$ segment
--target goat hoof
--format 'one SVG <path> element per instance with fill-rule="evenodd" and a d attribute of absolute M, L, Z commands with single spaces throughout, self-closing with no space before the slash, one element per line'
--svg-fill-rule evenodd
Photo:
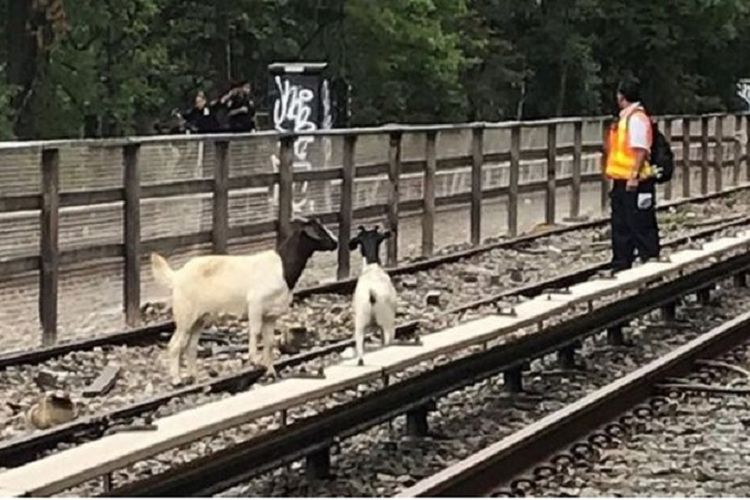
<path fill-rule="evenodd" d="M 359 358 L 357 364 L 359 366 L 364 366 L 364 362 L 362 358 Z"/>

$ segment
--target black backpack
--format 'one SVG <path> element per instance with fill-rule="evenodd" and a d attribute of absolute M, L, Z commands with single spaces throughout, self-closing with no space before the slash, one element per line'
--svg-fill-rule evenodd
<path fill-rule="evenodd" d="M 652 120 L 653 139 L 649 161 L 655 171 L 655 177 L 656 183 L 660 184 L 665 183 L 671 180 L 674 172 L 674 156 L 669 142 L 659 129 L 657 123 Z"/>

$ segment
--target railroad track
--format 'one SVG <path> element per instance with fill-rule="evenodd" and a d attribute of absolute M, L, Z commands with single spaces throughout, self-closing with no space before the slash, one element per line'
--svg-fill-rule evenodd
<path fill-rule="evenodd" d="M 407 356 L 414 363 L 435 355 L 435 344 L 445 338 L 452 342 L 440 352 L 454 352 L 483 342 L 486 347 L 466 357 L 453 360 L 426 372 L 389 385 L 377 392 L 275 431 L 144 481 L 107 492 L 113 494 L 172 496 L 219 491 L 260 471 L 302 456 L 313 456 L 329 446 L 335 439 L 352 434 L 406 412 L 418 413 L 435 398 L 497 373 L 509 373 L 511 380 L 520 373 L 525 362 L 552 352 L 563 352 L 574 347 L 580 339 L 664 305 L 673 304 L 677 296 L 703 290 L 711 284 L 739 273 L 742 277 L 750 265 L 750 258 L 745 251 L 750 241 L 750 235 L 725 238 L 707 245 L 703 251 L 693 250 L 673 255 L 673 263 L 654 263 L 620 274 L 616 280 L 597 280 L 572 288 L 566 293 L 550 293 L 548 297 L 539 297 L 516 307 L 516 316 L 502 316 L 468 324 L 461 330 L 424 336 L 425 346 L 404 349 L 402 356 Z M 588 313 L 495 346 L 487 344 L 502 333 L 530 327 L 555 317 L 574 304 L 588 306 Z M 593 310 L 591 301 L 600 300 L 606 290 L 610 293 L 639 292 L 624 299 L 614 300 Z M 0 474 L 0 488 L 8 489 L 11 483 L 4 483 Z M 69 478 L 55 483 L 55 489 L 64 486 Z M 393 353 L 381 362 L 394 363 Z M 430 352 L 415 357 L 416 351 L 424 349 Z M 62 453 L 49 459 L 69 459 Z M 47 489 L 32 490 L 36 494 L 47 494 Z M 76 479 L 91 478 L 90 471 Z M 384 355 L 397 347 L 382 349 Z M 43 460 L 31 468 L 42 467 Z M 701 268 L 691 273 L 691 266 Z"/>
<path fill-rule="evenodd" d="M 401 381 L 360 399 L 243 443 L 224 451 L 201 458 L 189 464 L 105 493 L 116 496 L 161 496 L 212 495 L 291 461 L 306 457 L 309 463 L 315 464 L 321 451 L 340 441 L 400 415 L 419 422 L 435 400 L 478 381 L 503 373 L 511 388 L 518 382 L 517 378 L 529 361 L 553 353 L 564 353 L 583 339 L 611 327 L 617 327 L 656 308 L 673 304 L 677 297 L 702 290 L 711 284 L 747 270 L 750 263 L 748 256 L 740 255 L 690 274 L 611 303 L 588 314 L 565 321 L 513 342 L 505 343 L 447 363 L 426 372 Z"/>
<path fill-rule="evenodd" d="M 119 345 L 141 345 L 168 340 L 174 328 L 173 321 L 164 321 L 137 328 L 117 332 L 92 338 L 62 343 L 53 346 L 0 354 L 0 369 L 27 364 L 36 364 L 74 352 L 91 350 L 99 347 Z M 515 248 L 542 238 L 598 227 L 606 226 L 609 222 L 609 218 L 605 217 L 588 221 L 575 223 L 533 234 L 529 234 L 506 240 L 498 241 L 447 254 L 416 261 L 387 270 L 392 277 L 416 273 L 459 261 L 494 250 Z M 299 301 L 316 295 L 330 293 L 334 294 L 351 295 L 356 284 L 357 276 L 350 278 L 300 289 L 294 293 L 295 300 Z M 750 189 L 750 183 L 727 189 L 721 192 L 707 194 L 666 203 L 657 207 L 660 212 L 692 203 L 698 204 L 737 193 L 741 193 Z"/>
<path fill-rule="evenodd" d="M 700 392 L 705 385 L 668 384 L 671 378 L 682 377 L 700 365 L 733 369 L 731 365 L 706 361 L 747 342 L 750 337 L 750 313 L 746 313 L 730 320 L 570 405 L 511 435 L 403 491 L 397 496 L 406 497 L 523 496 L 535 493 L 535 484 L 562 473 L 565 468 L 581 460 L 593 457 L 598 449 L 604 449 L 615 440 L 622 438 L 637 420 L 651 417 L 657 409 L 669 402 L 663 395 L 664 389 L 676 391 L 685 389 Z M 737 394 L 748 392 L 746 385 L 734 388 Z"/>
<path fill-rule="evenodd" d="M 116 409 L 81 418 L 66 424 L 0 443 L 0 465 L 7 467 L 20 465 L 35 459 L 38 455 L 63 443 L 94 439 L 101 436 L 112 426 L 127 424 L 129 420 L 155 410 L 173 400 L 195 394 L 207 394 L 225 392 L 232 394 L 246 390 L 264 375 L 264 368 L 249 367 L 232 374 L 168 391 Z M 452 308 L 444 313 L 445 316 L 457 316 L 471 310 L 520 297 L 532 297 L 547 291 L 559 290 L 587 280 L 608 268 L 606 262 L 590 266 L 540 282 L 516 287 Z M 353 339 L 346 338 L 315 349 L 291 356 L 276 363 L 276 368 L 279 373 L 345 350 L 353 345 Z M 724 231 L 750 224 L 750 216 L 743 216 L 715 226 L 703 229 L 664 242 L 664 249 L 671 249 L 707 238 Z M 411 321 L 398 325 L 397 336 L 405 340 L 419 331 L 419 321 Z"/>
<path fill-rule="evenodd" d="M 231 374 L 163 393 L 111 410 L 78 419 L 70 423 L 47 430 L 5 441 L 0 444 L 0 465 L 5 466 L 15 466 L 33 460 L 40 453 L 53 448 L 61 443 L 92 439 L 102 435 L 112 426 L 125 423 L 134 417 L 153 411 L 170 401 L 190 395 L 222 392 L 235 393 L 246 389 L 263 376 L 263 369 L 250 367 Z M 537 283 L 521 286 L 475 301 L 455 307 L 446 312 L 445 316 L 455 316 L 478 307 L 489 305 L 514 297 L 530 297 L 548 290 L 561 289 L 585 280 L 606 268 L 606 264 L 598 264 Z M 287 370 L 344 350 L 352 344 L 351 339 L 347 338 L 284 359 L 277 363 L 277 371 Z M 664 243 L 667 248 L 686 244 L 692 240 L 698 240 L 750 222 L 750 217 L 733 217 L 723 224 L 693 232 Z M 417 331 L 419 325 L 415 320 L 399 325 L 398 332 L 401 337 L 408 336 Z M 521 241 L 532 241 L 528 238 Z"/>

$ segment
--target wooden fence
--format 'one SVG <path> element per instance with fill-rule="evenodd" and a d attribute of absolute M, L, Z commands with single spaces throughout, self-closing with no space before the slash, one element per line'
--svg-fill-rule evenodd
<path fill-rule="evenodd" d="M 481 243 L 482 200 L 508 197 L 507 226 L 512 237 L 518 233 L 518 198 L 520 193 L 542 190 L 545 194 L 545 222 L 554 225 L 556 210 L 556 188 L 569 185 L 571 191 L 569 213 L 572 218 L 580 217 L 581 182 L 601 182 L 601 205 L 606 206 L 608 185 L 599 173 L 581 174 L 583 155 L 601 152 L 602 141 L 583 142 L 583 123 L 599 122 L 605 131 L 608 119 L 598 117 L 523 122 L 369 128 L 310 132 L 309 136 L 343 137 L 341 167 L 298 172 L 292 169 L 295 134 L 278 135 L 279 172 L 230 177 L 230 142 L 246 135 L 151 137 L 90 141 L 49 141 L 31 144 L 41 148 L 41 183 L 38 193 L 0 196 L 0 213 L 36 210 L 40 213 L 39 254 L 15 256 L 0 260 L 0 275 L 39 271 L 39 312 L 44 346 L 56 343 L 58 281 L 61 265 L 107 258 L 122 258 L 124 269 L 123 306 L 127 324 L 135 327 L 140 321 L 141 289 L 141 257 L 153 251 L 168 252 L 176 248 L 211 243 L 214 253 L 226 253 L 229 240 L 275 232 L 279 240 L 287 233 L 293 213 L 292 200 L 294 182 L 337 180 L 341 182 L 340 206 L 337 211 L 316 215 L 325 223 L 337 223 L 340 242 L 337 263 L 337 278 L 342 279 L 350 275 L 350 251 L 346 243 L 352 230 L 352 220 L 384 215 L 394 236 L 387 241 L 387 265 L 396 266 L 398 255 L 399 212 L 420 211 L 422 215 L 422 254 L 429 257 L 435 250 L 434 229 L 436 208 L 444 205 L 465 204 L 470 205 L 470 241 L 473 246 Z M 674 148 L 682 148 L 682 159 L 677 165 L 681 170 L 681 195 L 686 198 L 691 192 L 690 166 L 700 167 L 700 192 L 706 194 L 709 188 L 709 173 L 713 167 L 716 190 L 723 189 L 723 168 L 731 165 L 733 184 L 741 183 L 741 162 L 745 162 L 745 180 L 750 179 L 750 145 L 743 151 L 737 132 L 750 136 L 750 119 L 745 115 L 735 116 L 736 131 L 725 131 L 722 125 L 727 115 L 659 117 L 662 129 Z M 213 177 L 142 186 L 139 173 L 139 151 L 143 145 L 165 140 L 213 142 L 215 154 Z M 202 193 L 212 193 L 212 230 L 150 239 L 141 239 L 140 200 Z M 121 149 L 123 182 L 121 188 L 66 192 L 60 190 L 60 149 L 93 142 L 97 147 Z M 110 243 L 61 251 L 58 247 L 60 207 L 84 206 L 123 201 L 123 243 Z M 230 190 L 278 186 L 279 199 L 277 219 L 230 227 L 228 201 Z M 387 175 L 388 203 L 353 209 L 352 192 L 355 178 Z M 435 197 L 435 179 L 437 172 L 468 165 L 471 169 L 471 192 Z M 358 137 L 384 134 L 389 137 L 387 162 L 354 164 Z M 465 155 L 437 158 L 436 149 L 441 133 L 458 130 L 471 130 L 471 151 Z M 508 186 L 483 188 L 482 167 L 489 162 L 510 162 Z M 423 134 L 425 138 L 424 159 L 401 161 L 401 146 L 403 133 Z M 423 199 L 400 201 L 399 182 L 404 174 L 423 174 Z M 518 183 L 522 160 L 546 160 L 546 179 L 523 184 Z M 509 151 L 486 153 L 483 142 L 486 130 L 505 129 L 510 131 Z M 547 147 L 521 149 L 521 134 L 524 127 L 546 127 Z M 556 167 L 560 155 L 572 156 L 572 172 L 569 178 L 557 178 Z M 557 132 L 560 125 L 574 126 L 573 145 L 558 147 Z M 697 161 L 690 161 L 690 147 L 700 143 L 702 157 Z M 700 119 L 701 134 L 691 135 L 690 121 Z M 0 151 L 31 146 L 27 143 L 0 145 Z M 668 184 L 663 195 L 670 200 L 679 187 Z M 724 147 L 732 147 L 731 159 L 725 159 Z M 715 152 L 713 165 L 708 161 L 711 147 Z M 713 120 L 714 134 L 709 132 Z"/>

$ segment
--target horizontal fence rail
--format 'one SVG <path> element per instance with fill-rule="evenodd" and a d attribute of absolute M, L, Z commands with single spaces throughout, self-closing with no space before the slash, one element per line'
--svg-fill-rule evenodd
<path fill-rule="evenodd" d="M 337 224 L 341 243 L 337 258 L 337 279 L 350 276 L 350 252 L 347 244 L 355 219 L 382 218 L 394 235 L 387 245 L 387 264 L 394 267 L 399 260 L 398 235 L 400 214 L 420 212 L 422 233 L 421 254 L 428 257 L 434 253 L 436 208 L 454 205 L 469 205 L 469 242 L 475 246 L 482 242 L 482 209 L 484 200 L 506 199 L 508 234 L 517 236 L 519 194 L 537 192 L 544 193 L 544 223 L 556 224 L 557 188 L 570 188 L 569 216 L 574 219 L 581 216 L 581 185 L 589 183 L 600 184 L 602 207 L 606 205 L 608 186 L 599 169 L 583 171 L 584 160 L 602 152 L 602 140 L 610 117 L 589 117 L 517 122 L 409 126 L 313 131 L 298 135 L 274 133 L 199 135 L 0 143 L 0 157 L 31 151 L 40 152 L 38 190 L 24 194 L 0 193 L 0 218 L 39 212 L 39 253 L 0 257 L 0 276 L 39 272 L 39 318 L 44 346 L 56 344 L 58 285 L 61 266 L 106 259 L 123 259 L 123 311 L 128 325 L 137 326 L 140 322 L 142 257 L 153 251 L 165 253 L 197 245 L 209 245 L 214 253 L 227 253 L 232 240 L 272 236 L 281 241 L 295 212 L 294 185 L 302 183 L 335 183 L 340 197 L 335 208 L 313 213 L 324 223 Z M 711 172 L 716 192 L 726 187 L 725 167 L 731 167 L 731 185 L 750 180 L 749 115 L 714 114 L 698 116 L 663 116 L 656 120 L 680 158 L 675 163 L 682 185 L 666 184 L 663 195 L 669 200 L 678 191 L 684 198 L 690 196 L 693 167 L 698 168 L 700 193 L 707 194 Z M 122 243 L 85 244 L 71 248 L 59 248 L 60 216 L 62 208 L 99 206 L 109 204 L 122 205 Z M 210 229 L 176 235 L 144 236 L 142 202 L 183 196 L 205 196 L 211 205 Z M 212 167 L 192 179 L 145 182 L 141 166 L 141 152 L 146 146 L 177 143 L 207 146 Z M 108 168 L 121 168 L 122 186 L 68 191 L 61 183 L 62 168 L 60 157 L 65 148 L 94 148 L 120 160 L 119 165 L 104 165 Z M 244 224 L 230 223 L 230 193 L 250 189 L 265 189 L 276 193 L 275 217 Z M 241 159 L 231 149 L 239 140 L 274 140 L 277 163 L 273 171 L 238 173 L 235 166 Z M 294 165 L 304 151 L 298 146 L 303 138 L 337 139 L 339 161 L 329 168 L 295 169 Z M 385 202 L 356 207 L 354 189 L 358 179 L 379 178 L 385 185 Z M 437 176 L 464 169 L 469 180 L 468 191 L 438 196 Z M 364 137 L 383 138 L 380 160 L 356 160 Z M 466 149 L 440 156 L 437 146 L 457 134 L 466 134 Z M 490 169 L 507 164 L 508 178 L 502 185 L 484 185 Z M 521 182 L 522 166 L 539 161 L 544 177 Z M 421 198 L 404 198 L 403 183 L 416 177 L 421 183 Z M 547 145 L 523 148 L 524 132 L 539 130 Z M 404 143 L 406 135 L 424 142 L 421 155 L 405 154 Z M 507 131 L 507 148 L 489 148 L 490 135 Z M 571 161 L 570 173 L 561 176 L 560 161 Z M 592 141 L 584 132 L 584 127 L 600 129 Z M 724 123 L 732 119 L 734 130 Z"/>

